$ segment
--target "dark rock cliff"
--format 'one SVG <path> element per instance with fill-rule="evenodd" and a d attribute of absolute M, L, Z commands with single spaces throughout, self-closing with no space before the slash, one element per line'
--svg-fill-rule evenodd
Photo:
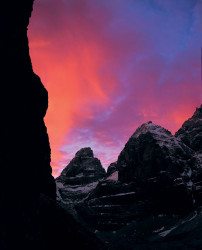
<path fill-rule="evenodd" d="M 99 243 L 86 231 L 75 223 L 74 219 L 57 204 L 55 199 L 56 195 L 55 181 L 51 174 L 50 157 L 50 147 L 46 127 L 43 120 L 48 106 L 48 94 L 39 77 L 33 72 L 29 52 L 27 33 L 27 29 L 33 6 L 33 0 L 15 1 L 17 0 L 2 0 L 1 4 L 0 27 L 1 27 L 0 46 L 1 51 L 0 64 L 1 88 L 0 94 L 1 116 L 1 137 L 0 166 L 1 170 L 0 191 L 0 250 L 7 250 L 19 249 L 24 250 L 42 250 L 77 249 L 81 247 L 88 249 L 99 249 Z"/>
<path fill-rule="evenodd" d="M 23 192 L 29 193 L 45 193 L 52 197 L 55 197 L 55 186 L 53 177 L 51 176 L 50 157 L 50 148 L 48 136 L 46 131 L 46 127 L 43 120 L 48 106 L 48 93 L 41 82 L 39 77 L 33 73 L 29 52 L 27 33 L 27 28 L 32 9 L 33 1 L 28 0 L 26 1 L 4 1 L 1 7 L 2 11 L 1 18 L 1 36 L 0 40 L 1 50 L 0 68 L 1 76 L 1 113 L 2 117 L 1 128 L 2 133 L 1 140 L 3 148 L 1 154 L 2 175 L 9 176 L 9 186 L 18 183 L 17 188 L 21 186 Z M 24 187 L 26 184 L 26 190 Z"/>
<path fill-rule="evenodd" d="M 48 137 L 43 119 L 45 115 L 48 105 L 48 95 L 46 90 L 42 84 L 39 77 L 33 73 L 29 52 L 27 33 L 27 28 L 32 10 L 33 0 L 19 1 L 1 1 L 1 8 L 0 22 L 1 30 L 0 43 L 1 53 L 0 64 L 1 86 L 1 94 L 0 98 L 1 112 L 1 150 L 0 155 L 1 163 L 0 200 L 1 217 L 0 236 L 0 249 L 13 249 L 14 245 L 22 249 L 41 249 L 44 243 L 39 220 L 37 206 L 40 193 L 43 193 L 55 199 L 55 183 L 51 174 L 50 159 L 50 149 Z"/>

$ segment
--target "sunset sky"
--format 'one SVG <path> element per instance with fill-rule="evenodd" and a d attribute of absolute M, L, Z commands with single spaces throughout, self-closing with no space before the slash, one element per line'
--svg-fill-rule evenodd
<path fill-rule="evenodd" d="M 49 108 L 45 119 L 51 143 L 53 175 L 57 176 L 73 157 L 80 148 L 90 146 L 105 168 L 115 160 L 129 138 L 141 124 L 150 120 L 154 123 L 162 126 L 174 133 L 179 129 L 185 119 L 189 118 L 193 113 L 196 107 L 202 104 L 201 70 L 202 22 L 202 0 L 35 0 L 34 8 L 28 31 L 30 47 L 30 53 L 34 71 L 38 74 L 49 93 Z"/>

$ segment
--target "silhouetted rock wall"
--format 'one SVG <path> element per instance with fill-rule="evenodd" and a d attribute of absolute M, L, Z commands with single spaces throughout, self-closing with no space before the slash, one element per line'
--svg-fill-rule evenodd
<path fill-rule="evenodd" d="M 55 184 L 54 179 L 51 174 L 50 157 L 50 146 L 45 124 L 43 120 L 48 106 L 48 94 L 39 77 L 33 73 L 29 52 L 27 33 L 27 28 L 32 10 L 33 0 L 19 1 L 13 0 L 9 1 L 5 0 L 1 2 L 0 28 L 1 26 L 0 46 L 1 54 L 0 61 L 1 93 L 0 97 L 1 113 L 1 138 L 0 165 L 1 170 L 0 193 L 0 250 L 17 248 L 22 249 L 43 249 L 43 235 L 38 216 L 38 205 L 40 193 L 43 193 L 55 199 Z"/>
<path fill-rule="evenodd" d="M 45 116 L 48 105 L 48 93 L 41 82 L 39 77 L 33 73 L 29 52 L 27 33 L 27 27 L 32 9 L 33 1 L 3 1 L 3 6 L 1 18 L 2 33 L 0 38 L 1 50 L 0 70 L 1 72 L 1 107 L 2 123 L 1 121 L 2 133 L 1 140 L 3 148 L 1 152 L 2 173 L 9 177 L 9 181 L 12 183 L 18 182 L 18 186 L 21 184 L 23 190 L 24 184 L 28 187 L 26 192 L 42 192 L 54 197 L 55 193 L 54 181 L 51 175 L 50 158 L 50 145 L 43 118 Z"/>
<path fill-rule="evenodd" d="M 51 174 L 50 157 L 50 147 L 46 127 L 43 120 L 48 106 L 48 94 L 39 77 L 33 73 L 29 52 L 27 33 L 27 28 L 31 14 L 33 5 L 33 0 L 18 1 L 14 0 L 9 1 L 3 0 L 1 4 L 0 27 L 1 25 L 0 48 L 1 52 L 0 63 L 1 91 L 0 101 L 1 113 L 1 137 L 0 164 L 1 171 L 0 190 L 0 250 L 7 250 L 19 249 L 24 250 L 37 250 L 84 249 L 92 250 L 97 249 L 104 249 L 99 240 L 86 229 L 76 223 L 75 219 L 56 202 L 56 188 L 54 179 Z"/>

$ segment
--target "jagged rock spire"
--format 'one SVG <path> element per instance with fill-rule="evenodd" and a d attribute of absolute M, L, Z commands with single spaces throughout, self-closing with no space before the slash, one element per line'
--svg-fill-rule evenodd
<path fill-rule="evenodd" d="M 185 121 L 180 129 L 176 132 L 175 136 L 180 139 L 188 146 L 194 150 L 195 151 L 202 151 L 202 105 L 198 108 L 196 108 L 196 110 L 192 117 Z"/>
<path fill-rule="evenodd" d="M 65 183 L 78 184 L 87 183 L 98 180 L 102 178 L 106 175 L 104 168 L 103 168 L 99 159 L 94 157 L 94 153 L 90 147 L 86 147 L 79 150 L 75 155 L 75 156 L 66 167 L 62 172 L 60 176 L 56 180 Z"/>

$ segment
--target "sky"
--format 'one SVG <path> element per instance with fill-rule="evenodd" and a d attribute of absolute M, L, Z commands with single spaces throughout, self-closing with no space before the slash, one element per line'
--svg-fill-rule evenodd
<path fill-rule="evenodd" d="M 49 94 L 49 107 L 45 119 L 51 145 L 53 174 L 56 178 L 81 147 L 92 147 L 94 155 L 100 159 L 103 167 L 107 168 L 111 162 L 115 161 L 129 138 L 142 123 L 149 121 L 166 128 L 174 134 L 202 102 L 201 67 L 202 23 L 202 0 L 35 0 L 34 7 L 28 31 L 31 58 L 34 71 L 39 75 Z"/>

